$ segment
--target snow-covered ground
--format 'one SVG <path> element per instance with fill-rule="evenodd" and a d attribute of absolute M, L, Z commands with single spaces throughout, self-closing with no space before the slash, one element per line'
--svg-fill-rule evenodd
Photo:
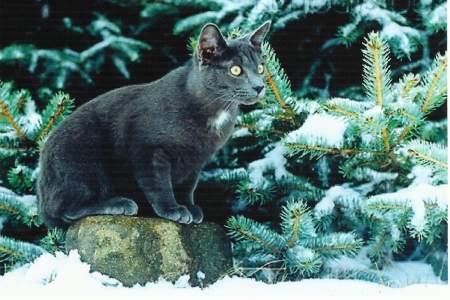
<path fill-rule="evenodd" d="M 56 257 L 46 253 L 32 263 L 0 276 L 0 293 L 1 299 L 131 299 L 259 299 L 320 299 L 329 297 L 350 299 L 380 298 L 387 299 L 391 298 L 402 299 L 441 299 L 448 296 L 450 291 L 449 286 L 441 282 L 433 273 L 429 265 L 416 262 L 395 263 L 383 273 L 397 279 L 402 288 L 392 288 L 364 281 L 328 279 L 311 279 L 298 282 L 284 282 L 270 285 L 250 279 L 234 277 L 225 277 L 214 284 L 204 289 L 189 287 L 187 283 L 188 277 L 183 275 L 175 284 L 164 281 L 149 283 L 144 286 L 137 285 L 131 288 L 123 287 L 121 283 L 97 272 L 90 272 L 90 265 L 80 261 L 79 253 L 72 251 L 67 255 L 58 252 Z"/>

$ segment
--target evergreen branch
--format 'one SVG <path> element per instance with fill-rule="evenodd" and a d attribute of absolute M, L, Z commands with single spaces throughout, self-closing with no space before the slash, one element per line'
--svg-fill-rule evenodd
<path fill-rule="evenodd" d="M 383 166 L 380 167 L 383 169 L 390 165 L 391 163 L 393 167 L 396 171 L 398 168 L 398 162 L 396 157 L 394 153 L 392 152 L 391 151 L 388 155 L 391 161 L 391 162 Z"/>
<path fill-rule="evenodd" d="M 29 149 L 28 146 L 18 147 L 10 146 L 0 145 L 0 149 L 2 149 L 8 151 L 25 151 Z"/>
<path fill-rule="evenodd" d="M 246 231 L 241 227 L 236 227 L 236 230 L 243 235 L 244 235 L 250 239 L 255 241 L 260 244 L 261 244 L 267 248 L 274 252 L 280 253 L 283 251 L 279 249 L 274 247 L 267 243 L 262 239 L 254 235 L 247 231 Z"/>
<path fill-rule="evenodd" d="M 448 164 L 442 161 L 440 161 L 424 154 L 412 149 L 408 149 L 408 153 L 424 161 L 430 162 L 434 164 L 438 165 L 444 168 L 448 169 Z"/>
<path fill-rule="evenodd" d="M 65 242 L 65 231 L 59 228 L 55 228 L 52 230 L 48 231 L 46 236 L 40 240 L 40 245 L 47 251 L 52 254 L 53 254 L 58 251 L 65 251 L 64 240 Z"/>
<path fill-rule="evenodd" d="M 429 103 L 433 95 L 435 89 L 445 72 L 445 70 L 447 66 L 447 58 L 442 56 L 439 60 L 439 69 L 435 75 L 431 85 L 426 96 L 423 104 L 422 105 L 422 112 L 425 112 L 428 108 Z"/>
<path fill-rule="evenodd" d="M 19 101 L 17 105 L 17 109 L 19 112 L 26 103 L 27 101 L 28 100 L 24 98 L 26 97 L 20 97 Z"/>
<path fill-rule="evenodd" d="M 370 256 L 376 256 L 380 252 L 381 248 L 386 241 L 390 234 L 391 233 L 386 232 L 379 241 L 376 245 L 375 249 L 373 251 L 373 255 Z"/>
<path fill-rule="evenodd" d="M 297 241 L 297 237 L 299 230 L 299 226 L 300 214 L 295 214 L 292 219 L 293 224 L 292 235 L 291 239 L 287 245 L 287 248 L 292 248 L 295 244 Z"/>
<path fill-rule="evenodd" d="M 397 112 L 401 115 L 406 117 L 410 119 L 411 120 L 416 121 L 417 119 L 418 118 L 409 113 L 404 109 L 399 109 Z"/>
<path fill-rule="evenodd" d="M 447 165 L 448 158 L 447 147 L 433 143 L 428 142 L 421 140 L 411 140 L 404 146 L 407 150 L 409 154 L 414 156 L 418 158 L 423 164 L 433 164 L 448 170 L 448 163 Z"/>
<path fill-rule="evenodd" d="M 293 143 L 285 143 L 285 147 L 309 151 L 316 151 L 328 153 L 335 155 L 356 155 L 366 153 L 379 156 L 384 156 L 388 153 L 383 152 L 366 150 L 350 149 L 345 149 L 329 148 L 318 146 L 312 146 Z"/>
<path fill-rule="evenodd" d="M 415 75 L 412 79 L 408 81 L 405 87 L 403 88 L 401 96 L 402 98 L 408 93 L 410 89 L 417 85 L 420 81 L 420 77 L 417 75 Z"/>
<path fill-rule="evenodd" d="M 363 84 L 366 90 L 367 97 L 373 100 L 381 109 L 385 105 L 384 101 L 390 90 L 390 75 L 391 73 L 388 66 L 389 58 L 389 49 L 385 40 L 379 37 L 378 33 L 371 32 L 366 40 L 365 47 L 367 48 L 363 50 L 365 64 L 363 66 L 364 76 L 364 80 Z"/>
<path fill-rule="evenodd" d="M 273 200 L 274 187 L 273 183 L 263 178 L 255 182 L 249 179 L 248 180 L 244 180 L 239 183 L 238 190 L 241 199 L 251 204 L 259 203 L 264 204 L 269 202 Z"/>
<path fill-rule="evenodd" d="M 269 243 L 269 241 L 280 246 L 284 244 L 283 239 L 277 234 L 264 226 L 242 216 L 238 216 L 237 218 L 233 217 L 229 218 L 226 228 L 227 227 L 231 230 L 230 235 L 234 238 L 238 240 L 248 240 L 256 242 L 262 245 L 268 249 L 272 252 L 278 253 L 282 253 L 284 251 L 279 247 L 275 246 Z"/>
<path fill-rule="evenodd" d="M 396 144 L 397 145 L 399 145 L 412 130 L 416 127 L 416 123 L 414 122 L 412 123 L 406 127 L 404 129 L 401 133 L 397 139 Z"/>
<path fill-rule="evenodd" d="M 246 124 L 240 123 L 242 124 L 238 124 L 234 127 L 239 128 L 246 128 L 248 129 L 257 131 L 259 129 L 256 125 L 250 124 Z M 285 135 L 287 132 L 280 131 L 280 130 L 273 129 L 269 132 L 280 135 Z"/>
<path fill-rule="evenodd" d="M 326 257 L 332 257 L 336 258 L 342 255 L 350 256 L 354 256 L 359 249 L 362 245 L 362 240 L 356 238 L 355 234 L 351 233 L 331 233 L 318 237 L 313 237 L 302 241 L 302 245 L 309 248 L 314 251 L 319 253 Z"/>
<path fill-rule="evenodd" d="M 364 160 L 363 162 L 356 164 L 358 163 L 351 164 L 346 167 L 341 167 L 344 177 L 348 177 L 351 172 L 356 170 L 357 169 L 367 167 L 372 165 L 381 166 L 379 165 L 383 166 L 386 162 L 386 160 L 378 160 L 368 161 Z M 347 164 L 348 163 L 344 164 L 347 165 Z"/>
<path fill-rule="evenodd" d="M 325 107 L 330 110 L 338 113 L 344 115 L 351 117 L 356 119 L 359 118 L 359 117 L 360 116 L 355 113 L 349 111 L 337 106 L 338 105 L 329 104 L 325 104 Z"/>
<path fill-rule="evenodd" d="M 386 153 L 389 153 L 391 149 L 390 146 L 389 138 L 387 129 L 385 128 L 381 130 L 382 135 L 382 139 L 384 143 L 386 151 Z"/>
<path fill-rule="evenodd" d="M 22 141 L 26 141 L 27 139 L 26 137 L 13 118 L 9 112 L 3 100 L 3 99 L 0 98 L 0 107 L 1 113 L 11 125 L 14 129 L 17 134 Z"/>
<path fill-rule="evenodd" d="M 44 129 L 42 130 L 36 139 L 36 143 L 39 143 L 44 136 L 46 136 L 53 126 L 58 119 L 63 113 L 65 109 L 65 107 L 68 102 L 68 100 L 64 98 L 63 98 L 60 104 L 57 105 L 57 109 L 55 113 L 51 116 L 50 117 L 48 122 Z"/>
<path fill-rule="evenodd" d="M 376 89 L 377 101 L 377 105 L 383 108 L 382 86 L 381 81 L 382 74 L 381 76 L 379 61 L 379 50 L 378 45 L 374 44 L 369 44 L 369 46 L 373 51 L 374 62 L 375 72 Z"/>
<path fill-rule="evenodd" d="M 11 192 L 8 192 L 0 191 L 0 210 L 6 212 L 7 214 L 11 214 L 15 216 L 21 217 L 25 220 L 28 215 L 29 217 L 32 213 L 29 207 L 27 207 L 22 203 L 17 195 Z"/>
<path fill-rule="evenodd" d="M 294 122 L 297 127 L 300 127 L 300 123 L 295 117 L 295 115 L 291 109 L 288 105 L 286 105 L 281 96 L 269 70 L 266 69 L 266 76 L 268 84 L 274 94 L 275 97 L 280 106 L 288 113 Z"/>
<path fill-rule="evenodd" d="M 281 224 L 283 235 L 286 241 L 289 240 L 286 247 L 289 249 L 293 248 L 297 243 L 300 240 L 316 235 L 316 232 L 311 214 L 308 210 L 308 206 L 304 201 L 300 201 L 290 200 L 282 209 L 281 216 L 282 222 Z"/>
<path fill-rule="evenodd" d="M 13 207 L 5 205 L 1 203 L 0 204 L 0 210 L 2 210 L 6 212 L 14 215 L 18 215 L 20 214 L 19 210 L 13 208 Z"/>
<path fill-rule="evenodd" d="M 47 252 L 42 248 L 32 244 L 18 241 L 11 238 L 0 235 L 0 257 L 3 256 L 10 260 L 16 260 L 28 262 Z"/>
<path fill-rule="evenodd" d="M 320 256 L 316 253 L 310 249 L 302 246 L 297 245 L 293 248 L 287 250 L 285 254 L 285 258 L 287 265 L 291 272 L 298 272 L 301 274 L 305 273 L 309 275 L 312 274 L 318 273 L 322 264 L 322 260 Z"/>

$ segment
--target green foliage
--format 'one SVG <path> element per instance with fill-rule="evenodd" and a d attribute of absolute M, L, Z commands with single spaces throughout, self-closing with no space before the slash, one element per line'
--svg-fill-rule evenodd
<path fill-rule="evenodd" d="M 410 58 L 411 54 L 417 51 L 420 45 L 425 44 L 430 33 L 424 32 L 421 27 L 425 27 L 431 29 L 432 31 L 445 30 L 447 22 L 444 10 L 447 2 L 441 1 L 434 1 L 414 3 L 417 5 L 416 10 L 419 15 L 419 23 L 415 19 L 413 23 L 405 17 L 402 13 L 407 11 L 411 3 L 405 2 L 401 8 L 396 10 L 392 10 L 385 1 L 365 1 L 353 7 L 350 13 L 352 19 L 350 23 L 339 28 L 338 34 L 340 41 L 348 46 L 353 43 L 371 29 L 376 24 L 382 27 L 380 34 L 383 39 L 388 42 L 395 55 L 399 58 L 406 57 Z M 416 24 L 422 24 L 422 26 L 413 27 L 414 22 Z"/>
<path fill-rule="evenodd" d="M 11 238 L 5 237 L 0 235 L 0 261 L 8 261 L 12 265 L 17 263 L 18 264 L 31 261 L 35 259 L 46 252 L 43 248 L 32 244 L 18 241 Z"/>
<path fill-rule="evenodd" d="M 353 233 L 341 233 L 317 234 L 313 218 L 305 202 L 291 200 L 282 207 L 281 218 L 281 233 L 276 232 L 265 226 L 243 216 L 231 217 L 228 222 L 228 227 L 231 235 L 239 244 L 235 246 L 239 249 L 251 249 L 251 251 L 243 253 L 236 252 L 237 259 L 263 265 L 267 264 L 268 257 L 273 264 L 280 263 L 290 275 L 297 278 L 312 276 L 320 272 L 325 261 L 338 258 L 343 255 L 354 256 L 363 243 Z"/>
<path fill-rule="evenodd" d="M 289 155 L 308 154 L 312 157 L 319 157 L 328 153 L 345 157 L 346 161 L 340 168 L 345 177 L 352 177 L 354 172 L 358 172 L 360 168 L 369 167 L 378 171 L 390 170 L 396 172 L 401 171 L 405 166 L 403 162 L 405 158 L 401 149 L 405 142 L 417 136 L 420 129 L 425 123 L 425 116 L 437 107 L 443 104 L 446 99 L 446 77 L 447 59 L 438 54 L 431 67 L 420 81 L 420 76 L 411 74 L 404 76 L 398 83 L 392 84 L 390 75 L 388 55 L 389 51 L 385 42 L 375 33 L 371 33 L 365 43 L 364 58 L 364 85 L 367 101 L 361 103 L 348 99 L 335 98 L 325 103 L 325 112 L 340 118 L 344 118 L 348 125 L 342 144 L 338 147 L 326 144 L 327 140 L 315 140 L 311 146 L 312 141 L 303 135 L 289 135 L 285 140 Z M 446 167 L 446 158 L 441 155 L 439 159 L 445 159 L 445 162 L 436 161 L 433 163 Z"/>
<path fill-rule="evenodd" d="M 439 0 L 435 1 L 412 3 L 408 2 L 395 4 L 384 1 L 367 0 L 363 1 L 276 1 L 272 0 L 262 1 L 253 0 L 237 2 L 230 0 L 188 1 L 164 0 L 162 1 L 146 3 L 140 15 L 145 20 L 163 16 L 179 16 L 181 12 L 191 9 L 193 14 L 182 18 L 175 24 L 174 33 L 179 34 L 192 31 L 201 28 L 205 23 L 212 22 L 220 25 L 222 30 L 229 31 L 237 27 L 248 30 L 268 19 L 273 19 L 273 30 L 284 29 L 288 23 L 313 14 L 325 14 L 334 12 L 348 14 L 350 18 L 349 23 L 337 28 L 337 41 L 348 46 L 352 44 L 368 32 L 376 28 L 380 30 L 381 37 L 388 42 L 390 47 L 398 58 L 409 57 L 421 47 L 432 33 L 446 29 L 446 1 Z M 418 16 L 414 18 L 405 15 L 413 3 Z"/>
<path fill-rule="evenodd" d="M 2 228 L 4 223 L 8 222 L 25 225 L 25 228 L 38 227 L 42 225 L 37 213 L 37 205 L 34 193 L 38 170 L 38 157 L 40 145 L 56 125 L 70 113 L 73 101 L 65 93 L 58 93 L 51 98 L 43 111 L 38 110 L 30 94 L 27 90 L 14 91 L 12 83 L 0 83 L 0 177 L 2 186 L 0 188 L 0 216 Z M 25 263 L 35 258 L 49 249 L 56 247 L 61 244 L 61 239 L 57 233 L 53 233 L 42 242 L 43 247 L 18 240 L 13 237 L 7 237 L 0 234 L 0 258 L 12 265 Z"/>
<path fill-rule="evenodd" d="M 231 145 L 243 145 L 227 151 L 233 155 L 226 158 L 235 165 L 235 169 L 217 170 L 217 179 L 228 184 L 239 202 L 243 202 L 250 206 L 279 207 L 280 221 L 272 221 L 262 224 L 242 215 L 230 218 L 228 224 L 231 236 L 236 240 L 235 255 L 240 262 L 238 272 L 269 281 L 321 276 L 351 277 L 386 283 L 392 282 L 387 278 L 376 278 L 375 264 L 382 267 L 394 255 L 403 253 L 405 245 L 414 239 L 423 247 L 432 251 L 445 251 L 447 230 L 447 149 L 441 141 L 446 139 L 446 131 L 442 129 L 432 142 L 419 139 L 430 134 L 436 123 L 427 120 L 426 116 L 446 101 L 446 80 L 447 58 L 438 54 L 428 70 L 423 74 L 407 74 L 394 83 L 390 70 L 389 45 L 378 33 L 370 33 L 364 43 L 363 78 L 364 102 L 345 98 L 333 98 L 323 102 L 295 98 L 290 88 L 290 83 L 268 43 L 264 45 L 267 73 L 267 95 L 253 110 L 240 116 Z M 338 271 L 327 268 L 330 262 L 343 256 L 354 257 L 363 246 L 374 265 L 364 270 L 345 269 Z M 341 172 L 343 182 L 327 189 L 333 166 Z M 302 173 L 311 169 L 311 163 L 318 174 L 318 180 L 306 179 Z"/>
<path fill-rule="evenodd" d="M 64 251 L 65 249 L 65 232 L 62 230 L 58 228 L 54 228 L 53 230 L 48 231 L 46 236 L 39 241 L 40 245 L 50 253 L 54 254 L 55 252 L 60 251 Z"/>
<path fill-rule="evenodd" d="M 139 62 L 141 50 L 151 50 L 149 45 L 132 38 L 124 37 L 120 28 L 114 23 L 110 21 L 104 16 L 99 16 L 94 21 L 85 28 L 75 26 L 70 18 L 64 18 L 63 22 L 66 30 L 75 32 L 80 35 L 89 36 L 92 40 L 100 39 L 100 41 L 80 52 L 68 48 L 60 49 L 40 49 L 32 44 L 12 44 L 0 50 L 0 62 L 9 65 L 15 65 L 27 67 L 29 73 L 33 74 L 38 73 L 40 81 L 45 85 L 57 90 L 65 88 L 71 82 L 70 77 L 76 75 L 80 76 L 87 84 L 93 84 L 91 74 L 97 72 L 107 59 L 111 59 L 117 69 L 127 80 L 130 76 L 127 65 L 132 62 Z"/>

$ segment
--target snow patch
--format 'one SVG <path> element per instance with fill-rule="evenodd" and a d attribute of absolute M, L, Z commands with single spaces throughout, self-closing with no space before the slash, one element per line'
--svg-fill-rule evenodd
<path fill-rule="evenodd" d="M 24 106 L 24 112 L 25 112 L 24 116 L 23 116 L 19 118 L 19 122 L 21 125 L 24 132 L 24 133 L 28 133 L 36 131 L 36 130 L 40 125 L 42 123 L 42 119 L 41 115 L 36 112 L 36 107 L 34 102 L 28 101 Z"/>
<path fill-rule="evenodd" d="M 251 136 L 252 135 L 249 129 L 247 128 L 240 128 L 236 130 L 235 130 L 232 136 L 234 138 L 238 138 L 247 136 Z"/>
<path fill-rule="evenodd" d="M 359 300 L 361 296 L 384 297 L 393 297 L 400 299 L 434 298 L 439 299 L 444 295 L 449 293 L 449 286 L 441 284 L 433 273 L 429 265 L 419 262 L 394 263 L 381 273 L 397 280 L 401 283 L 416 284 L 402 288 L 392 288 L 369 282 L 356 280 L 318 279 L 307 279 L 295 282 L 282 282 L 274 284 L 268 284 L 247 278 L 233 277 L 226 277 L 203 289 L 188 286 L 185 284 L 189 278 L 185 275 L 175 284 L 162 280 L 142 286 L 138 284 L 130 288 L 124 286 L 119 282 L 97 272 L 91 273 L 89 265 L 80 261 L 80 257 L 76 251 L 72 251 L 67 255 L 58 252 L 55 256 L 45 254 L 30 264 L 25 265 L 0 277 L 0 288 L 2 299 L 146 299 L 229 299 L 233 298 L 252 299 L 272 299 L 277 298 L 292 299 L 336 296 L 340 297 L 357 296 Z M 362 268 L 368 263 L 365 256 L 358 256 L 349 262 L 349 267 Z"/>
<path fill-rule="evenodd" d="M 392 200 L 400 199 L 403 201 L 407 201 L 413 210 L 413 216 L 411 220 L 411 224 L 418 232 L 426 228 L 425 211 L 425 204 L 430 202 L 438 205 L 441 210 L 447 210 L 448 204 L 448 184 L 435 186 L 425 183 L 420 183 L 400 190 L 394 193 L 387 193 L 378 195 L 370 198 L 369 200 L 373 200 L 379 197 L 383 199 Z"/>
<path fill-rule="evenodd" d="M 385 267 L 380 273 L 392 279 L 397 283 L 399 287 L 403 287 L 414 284 L 438 284 L 439 282 L 433 271 L 431 265 L 420 263 L 422 262 L 394 262 Z"/>
<path fill-rule="evenodd" d="M 331 187 L 328 191 L 325 192 L 325 197 L 317 203 L 314 209 L 314 213 L 315 217 L 320 219 L 322 217 L 329 214 L 333 210 L 335 206 L 335 201 L 339 199 L 345 199 L 350 200 L 354 199 L 356 200 L 361 198 L 359 193 L 352 189 L 348 187 L 348 184 L 343 184 L 343 185 Z M 347 205 L 351 208 L 352 206 L 352 201 L 348 201 Z"/>
<path fill-rule="evenodd" d="M 365 270 L 371 268 L 372 264 L 368 254 L 369 250 L 368 247 L 363 247 L 358 253 L 356 257 L 352 257 L 344 256 L 331 260 L 325 260 L 324 265 L 325 269 L 333 270 L 334 272 L 345 271 L 350 271 Z"/>
<path fill-rule="evenodd" d="M 365 111 L 364 114 L 365 118 L 369 118 L 374 117 L 381 115 L 384 115 L 384 112 L 382 107 L 378 105 L 377 105 L 372 108 Z"/>
<path fill-rule="evenodd" d="M 263 173 L 267 170 L 274 170 L 276 179 L 280 179 L 283 177 L 291 175 L 285 168 L 285 165 L 287 161 L 283 154 L 287 149 L 279 142 L 275 144 L 275 148 L 265 154 L 265 158 L 251 162 L 248 167 L 249 177 L 251 182 L 255 183 L 259 181 L 263 178 Z"/>
<path fill-rule="evenodd" d="M 411 53 L 413 48 L 409 41 L 410 37 L 415 39 L 420 40 L 420 32 L 415 29 L 406 26 L 402 26 L 395 22 L 391 22 L 385 25 L 380 33 L 381 37 L 387 40 L 398 40 L 398 45 L 401 50 L 407 54 Z"/>
<path fill-rule="evenodd" d="M 189 282 L 190 276 L 188 275 L 183 275 L 175 282 L 174 286 L 177 288 L 188 288 L 190 287 Z M 160 279 L 161 281 L 164 279 Z"/>
<path fill-rule="evenodd" d="M 205 272 L 204 274 L 203 272 L 199 270 L 196 275 L 198 276 L 196 277 L 200 280 L 202 280 L 206 278 Z"/>
<path fill-rule="evenodd" d="M 438 26 L 436 25 L 447 23 L 447 2 L 445 2 L 443 3 L 434 9 L 428 17 L 429 19 L 429 24 L 431 24 L 435 26 Z"/>
<path fill-rule="evenodd" d="M 312 144 L 316 143 L 313 141 L 322 140 L 330 147 L 340 148 L 343 143 L 344 134 L 347 128 L 348 124 L 345 118 L 332 116 L 325 113 L 318 114 L 309 115 L 303 125 L 298 129 L 289 133 L 286 138 L 286 143 L 294 143 L 301 138 L 306 138 L 312 140 Z"/>
<path fill-rule="evenodd" d="M 422 183 L 427 184 L 433 184 L 436 182 L 436 178 L 434 177 L 434 173 L 432 169 L 426 166 L 421 165 L 417 165 L 412 168 L 411 172 L 407 177 L 411 179 L 413 179 L 413 181 L 410 185 L 410 187 L 416 186 Z"/>

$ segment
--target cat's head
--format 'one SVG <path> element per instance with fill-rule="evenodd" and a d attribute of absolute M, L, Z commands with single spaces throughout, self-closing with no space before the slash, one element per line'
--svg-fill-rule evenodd
<path fill-rule="evenodd" d="M 217 26 L 211 23 L 204 26 L 200 34 L 194 57 L 194 63 L 199 71 L 198 75 L 201 79 L 207 89 L 225 101 L 232 101 L 241 104 L 252 104 L 265 95 L 265 87 L 264 85 L 266 73 L 261 49 L 263 41 L 270 27 L 271 22 L 269 20 L 253 32 L 237 39 L 225 39 Z"/>

